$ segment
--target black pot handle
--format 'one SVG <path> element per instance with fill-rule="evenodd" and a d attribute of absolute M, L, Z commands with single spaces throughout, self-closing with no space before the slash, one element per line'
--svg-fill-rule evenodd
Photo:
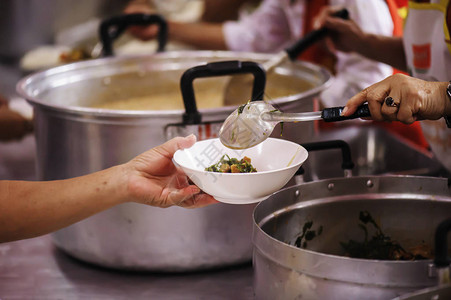
<path fill-rule="evenodd" d="M 311 31 L 305 35 L 297 42 L 293 45 L 286 49 L 285 50 L 289 57 L 292 61 L 296 59 L 299 54 L 319 40 L 326 36 L 328 31 L 325 27 L 320 29 Z M 345 19 L 349 19 L 349 13 L 347 9 L 342 9 L 333 14 L 334 17 Z"/>
<path fill-rule="evenodd" d="M 157 24 L 159 27 L 157 39 L 158 43 L 157 52 L 163 52 L 166 45 L 168 33 L 168 27 L 164 18 L 157 14 L 145 14 L 138 13 L 134 14 L 128 14 L 115 16 L 102 22 L 99 29 L 100 40 L 103 46 L 102 55 L 105 56 L 113 56 L 112 42 L 116 39 L 130 26 L 137 25 L 148 26 L 146 25 Z"/>
<path fill-rule="evenodd" d="M 308 152 L 313 151 L 333 149 L 341 149 L 342 153 L 342 169 L 346 171 L 346 170 L 350 171 L 354 168 L 354 164 L 351 156 L 351 152 L 350 147 L 348 143 L 342 140 L 331 140 L 329 141 L 322 141 L 309 143 L 305 143 L 301 144 Z M 295 175 L 300 175 L 304 174 L 304 170 L 302 166 L 298 170 Z"/>
<path fill-rule="evenodd" d="M 435 254 L 434 263 L 436 267 L 441 268 L 448 267 L 450 264 L 450 260 L 448 257 L 448 250 L 447 237 L 448 233 L 451 229 L 451 218 L 441 222 L 437 228 L 435 234 Z"/>
<path fill-rule="evenodd" d="M 199 124 L 201 121 L 201 116 L 197 108 L 194 92 L 193 83 L 194 79 L 198 78 L 213 77 L 237 74 L 251 73 L 254 77 L 252 92 L 252 97 L 251 101 L 258 100 L 262 100 L 264 93 L 266 82 L 266 74 L 264 69 L 259 63 L 248 61 L 222 61 L 218 62 L 214 62 L 203 65 L 193 67 L 185 71 L 181 78 L 180 86 L 185 108 L 185 112 L 183 116 L 183 124 Z M 218 91 L 220 94 L 222 91 Z"/>

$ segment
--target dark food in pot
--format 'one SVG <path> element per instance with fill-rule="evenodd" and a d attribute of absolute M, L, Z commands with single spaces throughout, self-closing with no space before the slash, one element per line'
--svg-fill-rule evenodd
<path fill-rule="evenodd" d="M 257 172 L 257 170 L 252 166 L 250 157 L 245 157 L 240 160 L 236 158 L 231 158 L 226 154 L 221 157 L 218 163 L 212 165 L 206 168 L 205 167 L 205 171 L 225 173 L 246 173 Z"/>
<path fill-rule="evenodd" d="M 364 231 L 364 241 L 356 241 L 352 239 L 346 242 L 340 242 L 341 247 L 345 250 L 345 254 L 343 255 L 354 258 L 385 260 L 413 260 L 432 259 L 432 248 L 423 242 L 420 244 L 410 248 L 407 252 L 400 244 L 384 233 L 368 211 L 361 211 L 359 214 L 359 219 L 361 223 L 357 225 Z M 313 221 L 307 221 L 303 226 L 302 232 L 298 236 L 294 244 L 296 247 L 305 249 L 308 245 L 307 242 L 312 240 L 323 232 L 323 226 L 319 226 L 316 230 L 312 229 L 313 225 Z M 368 225 L 372 225 L 376 231 L 370 239 Z"/>
<path fill-rule="evenodd" d="M 310 241 L 321 234 L 323 230 L 323 227 L 321 226 L 316 230 L 312 230 L 313 222 L 314 221 L 307 221 L 303 226 L 302 232 L 301 233 L 297 238 L 294 244 L 298 247 L 300 248 L 304 248 L 304 249 L 308 247 L 307 241 Z"/>
<path fill-rule="evenodd" d="M 423 243 L 410 249 L 407 251 L 396 241 L 392 240 L 390 236 L 386 235 L 375 221 L 369 212 L 365 211 L 361 211 L 359 215 L 359 220 L 362 222 L 358 225 L 364 232 L 365 236 L 364 240 L 361 242 L 350 239 L 348 242 L 340 242 L 341 245 L 346 252 L 346 256 L 353 258 L 375 259 L 384 260 L 414 260 L 427 259 L 431 258 L 431 249 L 427 245 Z M 368 236 L 368 225 L 372 225 L 376 230 L 375 234 L 369 239 Z"/>

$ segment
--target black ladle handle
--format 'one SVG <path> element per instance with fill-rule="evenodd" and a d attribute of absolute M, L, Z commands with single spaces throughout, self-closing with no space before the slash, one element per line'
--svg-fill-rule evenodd
<path fill-rule="evenodd" d="M 264 69 L 259 63 L 248 61 L 223 61 L 219 62 L 214 62 L 203 65 L 193 67 L 185 71 L 181 77 L 180 86 L 185 108 L 185 112 L 183 116 L 183 124 L 199 124 L 201 121 L 201 116 L 198 111 L 195 99 L 193 84 L 193 81 L 197 78 L 213 77 L 237 74 L 251 73 L 254 77 L 251 101 L 258 100 L 262 100 L 264 93 L 266 82 L 266 74 Z"/>
<path fill-rule="evenodd" d="M 295 60 L 299 54 L 316 42 L 321 39 L 326 35 L 328 30 L 325 27 L 320 29 L 311 31 L 293 45 L 286 49 L 285 50 L 289 56 L 290 60 Z M 334 17 L 345 19 L 349 19 L 349 13 L 347 9 L 342 9 L 333 14 Z"/>
<path fill-rule="evenodd" d="M 157 24 L 159 27 L 157 38 L 158 44 L 157 52 L 162 52 L 167 44 L 168 28 L 167 23 L 162 16 L 155 14 L 145 14 L 138 13 L 134 14 L 130 14 L 115 16 L 102 22 L 99 29 L 100 39 L 103 47 L 102 54 L 104 56 L 111 56 L 114 54 L 112 45 L 113 41 L 119 37 L 128 27 L 136 25 L 145 26 Z"/>
<path fill-rule="evenodd" d="M 321 118 L 326 122 L 333 122 L 353 119 L 360 118 L 371 117 L 371 114 L 369 109 L 368 104 L 364 104 L 360 106 L 359 106 L 356 111 L 351 115 L 346 117 L 341 115 L 343 111 L 344 107 L 344 106 L 340 107 L 336 107 L 328 108 L 324 109 L 321 114 Z"/>

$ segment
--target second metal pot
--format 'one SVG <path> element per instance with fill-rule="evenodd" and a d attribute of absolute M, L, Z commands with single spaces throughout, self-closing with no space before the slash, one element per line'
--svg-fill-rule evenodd
<path fill-rule="evenodd" d="M 350 239 L 362 240 L 364 236 L 358 225 L 359 212 L 365 210 L 370 212 L 380 225 L 383 231 L 401 244 L 406 249 L 424 242 L 432 247 L 434 243 L 434 233 L 438 224 L 451 216 L 451 187 L 447 179 L 441 178 L 405 176 L 381 176 L 332 179 L 297 185 L 278 192 L 257 206 L 254 213 L 254 232 L 253 236 L 254 250 L 253 262 L 254 266 L 254 291 L 257 299 L 388 299 L 429 286 L 435 286 L 437 282 L 435 271 L 431 260 L 409 261 L 394 261 L 346 258 L 339 242 L 346 242 Z M 302 231 L 303 225 L 311 220 L 315 229 L 322 225 L 322 234 L 310 241 L 305 249 L 296 247 L 294 243 Z"/>

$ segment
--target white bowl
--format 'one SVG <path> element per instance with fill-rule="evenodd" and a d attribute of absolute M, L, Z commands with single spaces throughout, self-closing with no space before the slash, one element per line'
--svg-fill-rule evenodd
<path fill-rule="evenodd" d="M 174 163 L 183 169 L 186 175 L 202 190 L 221 202 L 235 204 L 245 204 L 263 201 L 284 186 L 308 157 L 307 150 L 296 143 L 276 138 L 269 138 L 254 147 L 242 150 L 236 150 L 225 147 L 217 138 L 197 142 L 190 148 L 176 151 L 173 158 Z M 218 162 L 224 154 L 240 159 L 246 156 L 251 158 L 251 164 L 258 170 L 254 173 L 226 173 L 206 172 L 205 168 Z"/>

